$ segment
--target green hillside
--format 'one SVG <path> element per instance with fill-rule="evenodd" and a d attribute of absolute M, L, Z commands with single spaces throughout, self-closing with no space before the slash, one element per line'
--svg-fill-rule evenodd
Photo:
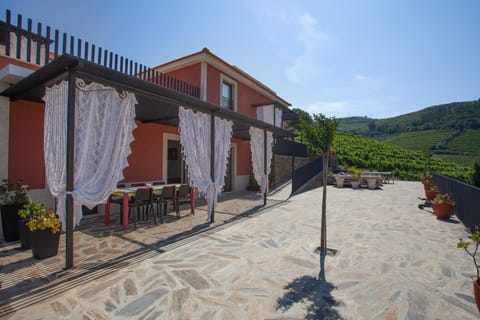
<path fill-rule="evenodd" d="M 420 176 L 425 169 L 426 158 L 420 152 L 407 150 L 400 147 L 394 146 L 371 139 L 342 133 L 338 133 L 335 139 L 334 146 L 337 156 L 341 165 L 345 164 L 350 166 L 354 166 L 372 171 L 393 171 L 398 178 L 406 180 L 419 180 Z M 432 157 L 430 169 L 442 174 L 454 177 L 470 183 L 472 177 L 473 169 L 459 166 L 453 163 L 444 161 L 437 157 Z"/>
<path fill-rule="evenodd" d="M 366 136 L 375 137 L 413 131 L 419 131 L 435 129 L 448 130 L 480 129 L 480 99 L 475 101 L 457 102 L 429 107 L 422 110 L 395 117 L 384 119 L 372 119 L 364 117 L 352 117 L 340 119 L 339 131 Z"/>
<path fill-rule="evenodd" d="M 469 152 L 473 153 L 480 154 L 480 130 L 465 130 L 464 132 L 451 140 L 448 144 L 448 148 L 454 151 L 463 152 Z"/>
<path fill-rule="evenodd" d="M 446 139 L 453 134 L 453 131 L 447 130 L 427 130 L 423 131 L 408 132 L 402 133 L 379 138 L 380 141 L 386 143 L 398 146 L 407 149 L 417 151 L 421 151 L 427 149 L 429 149 L 433 146 L 438 146 L 442 144 L 442 140 Z"/>
<path fill-rule="evenodd" d="M 402 147 L 410 150 L 417 151 L 429 149 L 433 152 L 434 156 L 443 159 L 462 165 L 472 166 L 480 157 L 480 99 L 475 101 L 459 102 L 429 107 L 419 111 L 387 119 L 373 119 L 365 117 L 352 117 L 340 119 L 339 131 L 376 139 L 389 144 Z"/>

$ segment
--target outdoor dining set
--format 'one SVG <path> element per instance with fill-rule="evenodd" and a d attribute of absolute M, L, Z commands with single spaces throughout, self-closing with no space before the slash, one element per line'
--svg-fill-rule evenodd
<path fill-rule="evenodd" d="M 180 205 L 183 203 L 190 203 L 191 214 L 194 214 L 195 198 L 194 188 L 186 184 L 166 184 L 162 181 L 148 183 L 133 183 L 128 187 L 124 184 L 118 184 L 116 190 L 109 198 L 105 207 L 105 224 L 110 224 L 111 203 L 120 205 L 120 221 L 124 230 L 128 230 L 128 220 L 130 215 L 133 218 L 135 229 L 137 220 L 149 220 L 150 213 L 153 218 L 154 223 L 157 224 L 157 218 L 160 218 L 160 223 L 164 223 L 164 218 L 167 213 L 168 206 L 171 205 L 176 213 L 177 217 L 180 217 Z"/>

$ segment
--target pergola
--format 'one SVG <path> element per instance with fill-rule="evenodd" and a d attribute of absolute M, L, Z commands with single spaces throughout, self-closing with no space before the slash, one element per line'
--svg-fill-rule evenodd
<path fill-rule="evenodd" d="M 233 122 L 233 137 L 245 140 L 250 140 L 249 127 L 255 127 L 264 130 L 264 167 L 266 175 L 266 148 L 267 132 L 272 132 L 274 138 L 294 137 L 294 133 L 259 120 L 253 119 L 233 111 L 219 107 L 213 104 L 158 85 L 154 83 L 103 66 L 68 54 L 63 54 L 51 62 L 2 92 L 0 95 L 8 97 L 13 101 L 18 100 L 24 100 L 36 102 L 42 102 L 46 87 L 63 80 L 68 80 L 67 127 L 66 182 L 66 189 L 67 193 L 66 202 L 66 269 L 73 267 L 73 231 L 74 227 L 73 212 L 73 198 L 71 194 L 74 187 L 74 134 L 75 112 L 75 83 L 77 78 L 98 83 L 109 86 L 121 91 L 125 90 L 134 93 L 138 103 L 135 107 L 136 115 L 136 120 L 146 123 L 156 123 L 178 127 L 179 121 L 179 107 L 183 106 L 197 112 L 202 112 L 211 116 L 211 153 L 210 170 L 213 180 L 214 156 L 214 140 L 215 134 L 214 117 L 219 117 Z M 284 113 L 284 119 L 294 118 L 295 114 L 285 106 L 281 106 Z M 263 196 L 266 205 L 266 191 Z M 278 106 L 278 102 L 274 101 L 272 103 Z M 214 221 L 213 214 L 210 222 Z"/>

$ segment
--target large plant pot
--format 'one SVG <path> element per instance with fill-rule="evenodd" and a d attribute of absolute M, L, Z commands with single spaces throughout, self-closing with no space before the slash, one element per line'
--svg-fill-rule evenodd
<path fill-rule="evenodd" d="M 19 239 L 18 226 L 18 222 L 19 218 L 18 215 L 18 211 L 20 207 L 16 205 L 10 205 L 6 206 L 1 206 L 0 208 L 1 212 L 2 224 L 4 239 L 7 242 L 15 241 Z"/>
<path fill-rule="evenodd" d="M 50 230 L 46 229 L 41 231 L 32 231 L 30 239 L 31 239 L 31 245 L 33 257 L 37 259 L 43 259 L 55 256 L 58 252 L 60 233 L 52 234 Z"/>
<path fill-rule="evenodd" d="M 443 204 L 433 203 L 433 210 L 437 217 L 446 219 L 450 218 L 453 213 L 454 209 L 454 205 L 450 204 Z"/>
<path fill-rule="evenodd" d="M 377 179 L 375 178 L 368 178 L 366 179 L 367 181 L 367 185 L 368 189 L 372 189 L 370 190 L 376 189 Z"/>
<path fill-rule="evenodd" d="M 473 280 L 473 288 L 474 296 L 478 311 L 480 312 L 480 288 L 479 279 L 475 277 Z"/>
<path fill-rule="evenodd" d="M 19 237 L 22 249 L 30 249 L 31 247 L 31 242 L 30 240 L 31 232 L 27 225 L 28 220 L 23 219 L 19 219 L 18 222 L 18 229 Z"/>
<path fill-rule="evenodd" d="M 360 183 L 360 181 L 351 181 L 351 185 L 353 189 L 359 189 Z"/>
<path fill-rule="evenodd" d="M 337 176 L 336 178 L 335 176 L 336 186 L 339 188 L 343 188 L 344 184 L 344 177 Z"/>
<path fill-rule="evenodd" d="M 425 195 L 427 200 L 433 200 L 438 193 L 437 191 L 433 191 L 429 189 L 425 189 Z"/>

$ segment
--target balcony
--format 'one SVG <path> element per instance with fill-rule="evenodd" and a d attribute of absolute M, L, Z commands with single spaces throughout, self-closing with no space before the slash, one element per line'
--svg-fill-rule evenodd
<path fill-rule="evenodd" d="M 17 15 L 16 23 L 13 23 L 10 10 L 6 10 L 6 16 L 5 21 L 0 21 L 0 48 L 0 54 L 40 67 L 48 64 L 59 56 L 66 54 L 88 61 L 118 72 L 141 79 L 192 97 L 199 98 L 200 94 L 199 88 L 168 75 L 157 71 L 151 68 L 96 45 L 70 35 L 69 37 L 66 33 L 61 33 L 58 29 L 52 30 L 50 26 L 43 27 L 41 23 L 37 24 L 36 28 L 33 27 L 33 23 L 31 19 L 27 19 L 27 26 L 23 26 L 23 18 L 21 14 Z"/>

